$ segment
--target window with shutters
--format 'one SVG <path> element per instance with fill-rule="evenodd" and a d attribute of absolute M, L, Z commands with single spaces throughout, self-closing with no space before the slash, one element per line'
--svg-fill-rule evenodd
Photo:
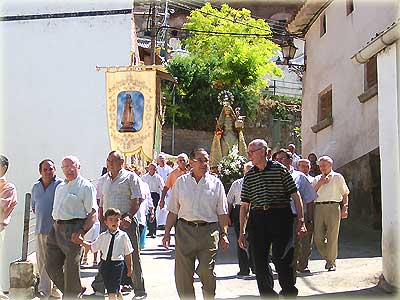
<path fill-rule="evenodd" d="M 320 94 L 319 99 L 319 106 L 318 121 L 320 122 L 327 119 L 332 118 L 332 89 L 329 90 L 323 94 Z"/>
<path fill-rule="evenodd" d="M 376 56 L 371 57 L 369 60 L 365 65 L 365 90 L 367 90 L 372 87 L 376 85 L 377 85 L 377 60 Z"/>
<path fill-rule="evenodd" d="M 326 15 L 327 14 L 323 13 L 320 18 L 320 37 L 321 37 L 326 33 L 327 29 Z"/>
<path fill-rule="evenodd" d="M 378 83 L 377 62 L 377 58 L 378 57 L 374 56 L 369 59 L 367 63 L 364 64 L 364 93 L 357 97 L 361 103 L 365 102 L 373 97 L 378 94 Z"/>
<path fill-rule="evenodd" d="M 333 124 L 332 109 L 332 87 L 331 85 L 325 89 L 321 92 L 319 93 L 318 98 L 318 107 L 317 124 L 311 127 L 312 131 L 315 133 Z"/>
<path fill-rule="evenodd" d="M 351 14 L 354 10 L 354 4 L 353 0 L 346 0 L 346 11 L 347 15 Z"/>

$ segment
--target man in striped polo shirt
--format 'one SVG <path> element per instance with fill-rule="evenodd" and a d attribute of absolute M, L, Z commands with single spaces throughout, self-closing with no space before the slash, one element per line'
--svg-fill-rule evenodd
<path fill-rule="evenodd" d="M 252 227 L 254 238 L 254 248 L 257 286 L 261 297 L 279 297 L 273 289 L 274 283 L 271 269 L 269 265 L 268 256 L 269 250 L 272 244 L 272 260 L 276 269 L 282 290 L 280 294 L 284 296 L 297 296 L 298 292 L 295 283 L 293 268 L 291 264 L 293 257 L 293 216 L 290 206 L 291 196 L 295 204 L 298 213 L 296 230 L 298 234 L 306 232 L 304 221 L 302 201 L 294 181 L 286 167 L 275 161 L 267 160 L 267 141 L 260 139 L 251 141 L 248 147 L 248 157 L 255 166 L 245 175 L 241 195 L 242 204 L 240 211 L 240 229 L 239 244 L 242 249 L 247 248 L 245 234 L 249 211 L 251 209 L 253 214 Z"/>

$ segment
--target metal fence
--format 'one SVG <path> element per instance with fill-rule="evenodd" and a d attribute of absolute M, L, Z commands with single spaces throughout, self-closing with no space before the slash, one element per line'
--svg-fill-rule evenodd
<path fill-rule="evenodd" d="M 302 84 L 303 83 L 294 81 L 276 80 L 271 80 L 269 86 L 264 91 L 265 93 L 275 95 L 283 95 L 295 97 L 301 97 L 302 95 Z"/>

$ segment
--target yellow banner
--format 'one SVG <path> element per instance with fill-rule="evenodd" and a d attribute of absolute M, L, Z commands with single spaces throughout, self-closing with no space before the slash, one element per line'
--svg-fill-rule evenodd
<path fill-rule="evenodd" d="M 146 160 L 152 160 L 154 147 L 155 135 L 156 105 L 156 70 L 137 71 L 106 71 L 106 84 L 107 106 L 109 136 L 111 149 L 120 151 L 126 155 L 133 155 L 139 152 L 143 154 Z"/>

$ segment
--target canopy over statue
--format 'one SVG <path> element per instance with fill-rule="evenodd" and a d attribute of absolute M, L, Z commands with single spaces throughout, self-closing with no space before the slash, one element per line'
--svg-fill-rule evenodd
<path fill-rule="evenodd" d="M 224 105 L 217 121 L 215 133 L 211 147 L 210 162 L 211 167 L 216 167 L 223 157 L 228 155 L 234 145 L 237 145 L 240 156 L 246 156 L 247 148 L 243 133 L 244 123 L 244 116 L 240 116 L 240 107 L 233 110 L 232 105 L 234 98 L 231 92 L 227 91 L 223 91 L 219 93 L 218 98 L 219 104 Z"/>

